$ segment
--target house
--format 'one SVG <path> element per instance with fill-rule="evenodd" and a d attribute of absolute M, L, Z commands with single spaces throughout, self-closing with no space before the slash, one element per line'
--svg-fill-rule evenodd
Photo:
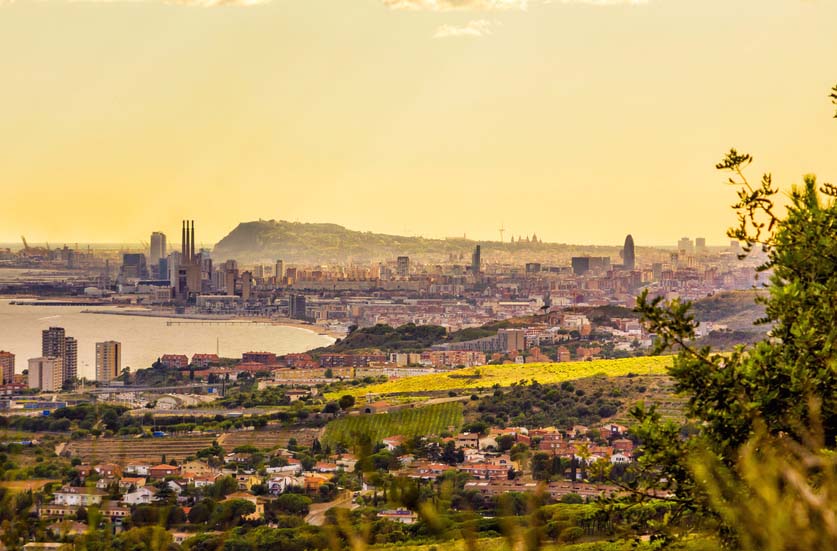
<path fill-rule="evenodd" d="M 278 495 L 284 493 L 288 488 L 292 487 L 303 488 L 305 484 L 304 478 L 292 476 L 277 476 L 269 479 L 267 483 L 268 492 L 273 495 Z"/>
<path fill-rule="evenodd" d="M 204 475 L 208 475 L 212 474 L 216 472 L 216 470 L 208 465 L 206 462 L 200 461 L 195 460 L 182 463 L 181 467 L 184 472 L 190 472 L 197 476 Z"/>
<path fill-rule="evenodd" d="M 478 433 L 461 433 L 455 437 L 455 444 L 457 448 L 471 448 L 478 449 L 480 437 Z"/>
<path fill-rule="evenodd" d="M 627 464 L 631 462 L 631 457 L 623 453 L 614 453 L 610 458 L 610 462 L 613 464 Z"/>
<path fill-rule="evenodd" d="M 175 494 L 179 496 L 185 489 L 187 485 L 185 482 L 173 480 L 169 480 L 166 484 L 169 489 Z"/>
<path fill-rule="evenodd" d="M 179 476 L 181 471 L 180 467 L 166 464 L 161 464 L 156 466 L 148 468 L 148 474 L 151 478 L 155 478 L 160 479 L 171 476 Z"/>
<path fill-rule="evenodd" d="M 123 473 L 122 467 L 117 464 L 111 463 L 104 463 L 95 466 L 94 471 L 104 478 L 110 478 L 121 477 Z"/>
<path fill-rule="evenodd" d="M 134 488 L 140 488 L 146 485 L 146 477 L 122 477 L 119 481 L 119 490 L 124 491 Z"/>
<path fill-rule="evenodd" d="M 101 505 L 103 499 L 107 492 L 94 488 L 78 487 L 65 486 L 54 493 L 53 503 L 57 505 L 64 505 L 74 507 L 88 507 L 92 505 Z"/>
<path fill-rule="evenodd" d="M 262 483 L 262 479 L 256 475 L 250 474 L 237 474 L 235 477 L 239 490 L 244 491 L 250 491 L 253 487 Z"/>
<path fill-rule="evenodd" d="M 148 476 L 151 466 L 149 463 L 141 461 L 130 461 L 126 463 L 124 471 L 126 473 L 142 476 Z"/>
<path fill-rule="evenodd" d="M 388 451 L 393 451 L 397 448 L 402 446 L 405 440 L 404 436 L 398 435 L 394 435 L 383 439 L 382 442 L 386 447 Z"/>
<path fill-rule="evenodd" d="M 322 475 L 316 474 L 306 474 L 303 478 L 304 488 L 306 492 L 317 492 L 322 485 L 329 482 L 330 478 Z"/>
<path fill-rule="evenodd" d="M 264 517 L 264 503 L 255 496 L 251 494 L 243 492 L 236 492 L 228 495 L 224 502 L 227 502 L 235 500 L 244 500 L 253 503 L 256 509 L 253 513 L 242 517 L 246 520 L 258 520 Z"/>
<path fill-rule="evenodd" d="M 385 519 L 409 525 L 414 523 L 417 521 L 418 515 L 410 510 L 398 509 L 394 510 L 383 510 L 377 514 L 377 518 Z"/>
<path fill-rule="evenodd" d="M 367 414 L 374 414 L 387 413 L 391 407 L 391 403 L 384 401 L 379 401 L 375 402 L 369 403 L 363 407 L 363 412 Z"/>
<path fill-rule="evenodd" d="M 290 389 L 285 392 L 285 396 L 288 397 L 291 403 L 311 395 L 311 391 L 304 389 Z"/>
<path fill-rule="evenodd" d="M 163 366 L 168 369 L 186 369 L 189 365 L 189 360 L 187 356 L 182 354 L 166 354 L 161 357 L 160 361 Z"/>
<path fill-rule="evenodd" d="M 220 474 L 214 473 L 213 474 L 199 475 L 195 475 L 192 482 L 195 487 L 198 488 L 209 486 L 215 483 L 220 476 Z"/>
<path fill-rule="evenodd" d="M 124 494 L 121 501 L 127 505 L 150 504 L 156 500 L 157 489 L 153 487 L 143 486 L 131 492 Z"/>
<path fill-rule="evenodd" d="M 340 455 L 336 461 L 336 465 L 341 468 L 345 471 L 350 472 L 354 471 L 355 467 L 357 463 L 358 459 L 352 454 L 345 453 Z"/>
<path fill-rule="evenodd" d="M 205 354 L 197 353 L 192 355 L 191 364 L 193 367 L 202 368 L 202 369 L 207 368 L 213 365 L 218 365 L 220 362 L 220 357 L 216 354 Z"/>
<path fill-rule="evenodd" d="M 101 478 L 96 481 L 95 488 L 102 490 L 108 490 L 112 485 L 117 483 L 118 481 L 116 478 L 111 477 L 107 478 Z"/>
<path fill-rule="evenodd" d="M 434 479 L 451 470 L 456 470 L 456 468 L 452 466 L 444 464 L 422 462 L 412 466 L 408 475 L 411 478 L 418 478 L 426 480 Z"/>
<path fill-rule="evenodd" d="M 459 466 L 459 471 L 467 474 L 481 480 L 507 479 L 509 468 L 504 466 L 485 463 L 470 463 Z"/>
<path fill-rule="evenodd" d="M 336 463 L 322 462 L 317 462 L 314 467 L 314 471 L 322 473 L 333 473 L 337 471 L 338 467 Z"/>

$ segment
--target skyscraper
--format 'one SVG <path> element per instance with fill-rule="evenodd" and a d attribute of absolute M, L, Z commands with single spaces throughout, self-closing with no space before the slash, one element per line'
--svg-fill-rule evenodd
<path fill-rule="evenodd" d="M 624 243 L 623 252 L 623 265 L 626 270 L 635 270 L 635 251 L 634 242 L 632 237 L 629 233 L 626 238 Z"/>
<path fill-rule="evenodd" d="M 152 266 L 158 265 L 160 260 L 166 258 L 167 254 L 168 254 L 167 249 L 166 235 L 161 232 L 152 232 L 150 240 L 150 250 L 149 261 Z"/>
<path fill-rule="evenodd" d="M 284 261 L 280 259 L 276 261 L 275 270 L 276 286 L 281 285 L 283 276 L 285 275 Z"/>
<path fill-rule="evenodd" d="M 14 382 L 15 364 L 15 356 L 12 352 L 0 351 L 0 369 L 2 372 L 2 384 L 9 384 Z"/>
<path fill-rule="evenodd" d="M 73 383 L 77 376 L 77 342 L 75 338 L 66 336 L 64 328 L 58 327 L 52 327 L 42 332 L 42 356 L 45 358 L 61 358 L 61 363 L 62 373 L 60 374 L 62 383 L 64 382 Z"/>
<path fill-rule="evenodd" d="M 121 343 L 114 341 L 106 341 L 104 342 L 96 343 L 96 381 L 107 383 L 121 375 Z"/>
<path fill-rule="evenodd" d="M 307 319 L 307 303 L 305 295 L 300 294 L 298 295 L 290 295 L 289 300 L 289 317 L 293 319 Z"/>
<path fill-rule="evenodd" d="M 476 245 L 474 250 L 472 254 L 471 267 L 471 271 L 474 276 L 481 274 L 481 245 Z"/>

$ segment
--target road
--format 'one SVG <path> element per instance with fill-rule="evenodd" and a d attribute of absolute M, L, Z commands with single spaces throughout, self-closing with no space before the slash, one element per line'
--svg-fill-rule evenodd
<path fill-rule="evenodd" d="M 309 514 L 305 517 L 305 521 L 309 524 L 316 526 L 322 526 L 325 521 L 325 515 L 327 511 L 333 507 L 342 507 L 352 509 L 357 508 L 357 504 L 352 504 L 352 492 L 347 490 L 342 493 L 333 501 L 325 503 L 315 503 L 310 506 Z"/>

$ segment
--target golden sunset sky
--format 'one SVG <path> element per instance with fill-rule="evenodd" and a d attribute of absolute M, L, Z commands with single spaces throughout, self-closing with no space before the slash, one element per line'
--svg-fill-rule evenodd
<path fill-rule="evenodd" d="M 178 240 L 181 218 L 196 219 L 199 243 L 214 244 L 240 221 L 263 219 L 338 223 L 353 229 L 431 237 L 460 236 L 496 240 L 502 223 L 508 236 L 535 233 L 546 241 L 618 245 L 631 232 L 638 245 L 673 244 L 679 236 L 705 236 L 710 244 L 727 242 L 723 230 L 735 220 L 728 206 L 735 197 L 713 166 L 731 145 L 756 155 L 753 177 L 768 169 L 786 186 L 810 171 L 837 184 L 837 125 L 827 95 L 837 80 L 837 1 L 806 0 L 332 0 L 91 2 L 0 0 L 0 241 L 96 242 L 138 242 L 157 229 Z"/>

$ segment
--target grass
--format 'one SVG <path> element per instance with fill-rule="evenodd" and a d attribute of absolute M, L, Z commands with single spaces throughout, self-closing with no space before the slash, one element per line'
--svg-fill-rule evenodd
<path fill-rule="evenodd" d="M 402 393 L 406 394 L 433 391 L 439 391 L 487 389 L 497 385 L 505 387 L 518 383 L 529 384 L 533 379 L 542 384 L 552 384 L 585 378 L 600 374 L 611 377 L 627 375 L 631 373 L 641 375 L 665 374 L 672 361 L 670 355 L 634 358 L 555 363 L 537 363 L 517 365 L 491 365 L 461 369 L 447 372 L 409 377 L 363 387 L 358 387 L 327 395 L 328 399 L 339 399 L 341 395 L 349 394 L 358 397 L 368 394 L 384 395 Z"/>
<path fill-rule="evenodd" d="M 42 479 L 33 479 L 30 480 L 0 481 L 0 488 L 4 488 L 14 493 L 30 491 L 36 492 L 41 490 L 45 486 L 51 483 L 60 482 L 60 480 Z"/>
<path fill-rule="evenodd" d="M 324 444 L 333 445 L 339 442 L 350 444 L 356 440 L 358 435 L 367 434 L 373 443 L 390 436 L 399 435 L 407 437 L 422 435 L 439 434 L 449 430 L 458 431 L 463 423 L 463 408 L 461 403 L 450 402 L 418 408 L 401 410 L 385 414 L 368 414 L 348 416 L 331 422 L 327 425 L 323 439 Z"/>

